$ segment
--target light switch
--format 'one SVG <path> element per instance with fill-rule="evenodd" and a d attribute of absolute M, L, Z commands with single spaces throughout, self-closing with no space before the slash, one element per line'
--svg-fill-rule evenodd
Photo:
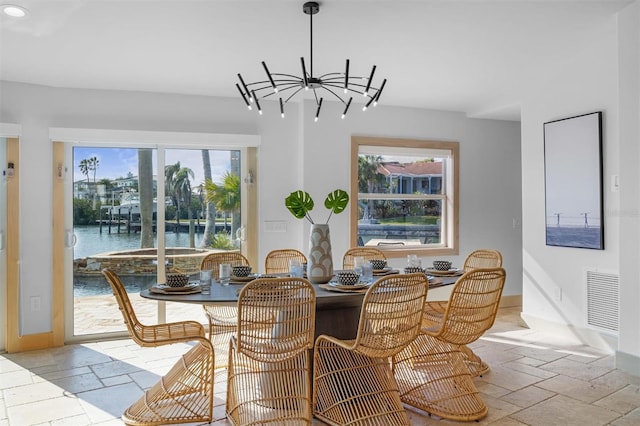
<path fill-rule="evenodd" d="M 619 192 L 620 187 L 619 189 L 620 184 L 619 179 L 619 175 L 612 175 L 611 178 L 611 191 L 614 192 Z"/>

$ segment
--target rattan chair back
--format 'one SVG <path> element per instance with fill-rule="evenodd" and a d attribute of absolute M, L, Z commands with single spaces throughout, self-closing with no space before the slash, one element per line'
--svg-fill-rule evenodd
<path fill-rule="evenodd" d="M 226 411 L 228 420 L 234 425 L 293 424 L 304 424 L 311 425 L 312 419 L 310 375 L 311 371 L 310 352 L 313 342 L 315 323 L 315 292 L 313 287 L 305 278 L 291 277 L 287 278 L 261 278 L 252 281 L 241 290 L 238 299 L 238 316 L 237 331 L 229 343 L 229 359 L 227 373 Z"/>
<path fill-rule="evenodd" d="M 428 288 L 428 282 L 425 274 L 418 273 L 403 275 L 390 275 L 382 278 L 375 282 L 365 295 L 362 306 L 357 335 L 354 345 L 354 350 L 369 357 L 389 357 L 401 350 L 413 340 L 420 330 L 422 313 Z"/>
<path fill-rule="evenodd" d="M 168 344 L 193 340 L 194 337 L 205 337 L 204 327 L 199 323 L 195 321 L 188 321 L 150 325 L 143 324 L 138 320 L 125 287 L 118 275 L 113 271 L 105 268 L 102 272 L 110 286 L 118 304 L 131 338 L 139 345 L 145 347 L 153 347 Z"/>
<path fill-rule="evenodd" d="M 306 256 L 298 250 L 294 249 L 280 249 L 269 252 L 265 258 L 265 268 L 264 272 L 268 274 L 289 273 L 289 261 L 293 259 L 297 260 L 302 264 L 307 262 Z"/>
<path fill-rule="evenodd" d="M 465 272 L 479 268 L 497 268 L 502 267 L 502 256 L 500 252 L 496 250 L 486 249 L 479 249 L 472 252 L 466 257 L 463 268 Z"/>
<path fill-rule="evenodd" d="M 311 283 L 304 278 L 289 277 L 285 278 L 265 278 L 253 280 L 241 290 L 238 299 L 238 321 L 236 337 L 238 351 L 243 353 L 253 359 L 265 362 L 277 362 L 291 357 L 313 347 L 315 324 L 315 291 Z"/>
<path fill-rule="evenodd" d="M 449 299 L 440 330 L 432 334 L 439 339 L 457 345 L 466 345 L 476 340 L 493 325 L 507 274 L 503 268 L 480 268 L 464 273 L 454 286 Z"/>
<path fill-rule="evenodd" d="M 247 258 L 239 252 L 229 251 L 223 251 L 209 254 L 201 261 L 200 270 L 212 270 L 212 275 L 217 281 L 219 278 L 219 265 L 227 263 L 232 266 L 251 266 Z"/>
<path fill-rule="evenodd" d="M 352 247 L 345 252 L 343 256 L 343 269 L 353 269 L 354 265 L 354 257 L 363 257 L 366 262 L 373 260 L 387 260 L 386 255 L 380 250 L 376 248 L 370 247 Z"/>
<path fill-rule="evenodd" d="M 107 269 L 101 271 L 109 283 L 115 296 L 132 339 L 139 345 L 144 347 L 164 345 L 182 342 L 196 342 L 157 383 L 146 391 L 140 398 L 124 411 L 122 418 L 125 424 L 138 426 L 166 424 L 211 422 L 213 418 L 213 388 L 214 350 L 210 341 L 206 338 L 204 327 L 196 321 L 184 321 L 146 326 L 138 321 L 123 283 L 115 272 Z"/>
<path fill-rule="evenodd" d="M 228 360 L 228 354 L 229 340 L 235 330 L 237 323 L 237 310 L 236 306 L 206 305 L 202 306 L 209 323 L 209 337 L 213 345 L 216 352 L 216 369 L 226 367 Z M 200 270 L 212 270 L 212 279 L 219 280 L 219 265 L 226 263 L 232 266 L 250 266 L 248 259 L 239 252 L 229 251 L 222 251 L 209 254 L 201 261 Z"/>

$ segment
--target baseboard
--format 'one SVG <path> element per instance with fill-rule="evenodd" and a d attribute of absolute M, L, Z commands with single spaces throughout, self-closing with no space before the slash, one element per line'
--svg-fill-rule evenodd
<path fill-rule="evenodd" d="M 576 345 L 583 344 L 609 353 L 614 354 L 618 345 L 618 340 L 617 336 L 612 335 L 595 330 L 566 324 L 559 323 L 540 318 L 523 312 L 520 316 L 530 329 L 537 330 L 561 337 L 568 342 L 575 342 Z"/>
<path fill-rule="evenodd" d="M 521 307 L 522 305 L 522 295 L 511 295 L 507 296 L 502 296 L 501 299 L 499 306 L 501 308 Z"/>
<path fill-rule="evenodd" d="M 623 370 L 630 374 L 640 377 L 640 357 L 638 356 L 619 351 L 615 351 L 616 363 L 616 368 Z"/>
<path fill-rule="evenodd" d="M 8 341 L 6 351 L 9 353 L 21 352 L 49 348 L 61 345 L 54 344 L 54 336 L 52 332 L 42 333 L 19 336 L 16 340 Z"/>

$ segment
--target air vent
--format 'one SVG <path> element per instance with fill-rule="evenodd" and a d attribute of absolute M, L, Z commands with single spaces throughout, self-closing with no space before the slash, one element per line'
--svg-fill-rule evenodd
<path fill-rule="evenodd" d="M 587 321 L 588 325 L 617 334 L 619 322 L 619 276 L 616 274 L 593 271 L 586 271 L 587 291 Z"/>

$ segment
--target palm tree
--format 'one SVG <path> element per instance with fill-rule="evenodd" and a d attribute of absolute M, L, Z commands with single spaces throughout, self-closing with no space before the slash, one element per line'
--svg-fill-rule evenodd
<path fill-rule="evenodd" d="M 358 157 L 358 186 L 360 192 L 373 193 L 377 188 L 378 181 L 381 176 L 377 171 L 382 161 L 382 156 L 366 155 L 362 155 Z M 373 200 L 368 200 L 365 206 L 365 210 L 363 214 L 363 219 L 371 219 L 371 213 L 374 209 Z"/>
<path fill-rule="evenodd" d="M 231 214 L 232 218 L 231 235 L 234 235 L 235 231 L 239 228 L 240 222 L 240 217 L 239 213 L 241 204 L 240 189 L 240 179 L 238 175 L 228 172 L 224 176 L 221 184 L 214 184 L 211 180 L 205 181 L 205 185 L 207 201 L 214 203 L 217 209 L 222 211 L 226 214 Z"/>
<path fill-rule="evenodd" d="M 165 190 L 166 194 L 170 196 L 172 200 L 172 204 L 177 207 L 178 205 L 178 201 L 175 194 L 173 190 L 174 182 L 176 173 L 180 170 L 180 161 L 172 165 L 165 166 Z"/>
<path fill-rule="evenodd" d="M 191 195 L 192 191 L 191 187 L 190 178 L 194 179 L 195 175 L 192 169 L 184 167 L 181 167 L 180 162 L 165 167 L 165 180 L 167 193 L 171 195 L 174 204 L 177 208 L 177 213 L 176 217 L 179 231 L 180 219 L 180 208 L 182 202 L 186 203 L 188 210 L 188 218 L 192 218 L 191 209 Z"/>
<path fill-rule="evenodd" d="M 141 229 L 141 248 L 150 248 L 154 247 L 153 221 L 153 179 L 152 156 L 152 149 L 147 148 L 143 149 L 138 149 L 138 162 L 139 194 Z"/>
<path fill-rule="evenodd" d="M 215 239 L 215 217 L 216 213 L 215 204 L 207 200 L 206 205 L 206 211 L 205 215 L 206 219 L 203 238 L 201 243 L 201 247 L 209 247 Z M 204 175 L 205 181 L 212 181 L 211 165 L 210 161 L 209 150 L 203 149 L 201 151 L 202 155 Z M 201 186 L 201 196 L 204 189 L 204 185 Z"/>
<path fill-rule="evenodd" d="M 99 161 L 97 157 L 93 156 L 95 157 L 91 157 L 87 162 L 88 164 L 88 170 L 93 172 L 93 181 L 95 184 L 96 180 L 96 175 L 97 169 L 99 165 Z"/>
<path fill-rule="evenodd" d="M 82 159 L 79 164 L 79 167 L 81 174 L 85 175 L 87 180 L 87 184 L 89 184 L 89 164 L 88 159 Z"/>
<path fill-rule="evenodd" d="M 192 169 L 185 167 L 181 167 L 178 171 L 175 176 L 174 183 L 174 188 L 173 188 L 177 195 L 177 199 L 186 205 L 187 211 L 187 218 L 190 219 L 193 217 L 191 210 L 191 200 L 192 194 L 191 179 L 194 179 L 195 175 Z"/>

